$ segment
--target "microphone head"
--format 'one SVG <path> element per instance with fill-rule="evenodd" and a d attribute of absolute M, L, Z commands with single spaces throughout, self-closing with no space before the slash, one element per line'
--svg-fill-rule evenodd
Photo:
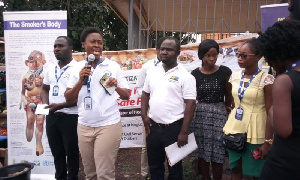
<path fill-rule="evenodd" d="M 89 61 L 93 62 L 95 60 L 95 56 L 92 54 L 91 53 L 88 57 L 88 61 Z"/>
<path fill-rule="evenodd" d="M 29 103 L 29 107 L 32 109 L 34 109 L 38 106 L 34 103 Z"/>

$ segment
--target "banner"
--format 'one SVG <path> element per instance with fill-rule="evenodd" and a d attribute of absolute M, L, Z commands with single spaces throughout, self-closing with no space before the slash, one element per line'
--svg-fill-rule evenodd
<path fill-rule="evenodd" d="M 35 115 L 33 110 L 35 105 L 41 103 L 40 92 L 42 87 L 43 77 L 43 71 L 47 68 L 48 64 L 56 61 L 53 51 L 54 40 L 59 36 L 67 36 L 67 11 L 21 11 L 19 12 L 3 12 L 4 26 L 5 50 L 6 67 L 7 89 L 7 100 L 8 142 L 8 164 L 23 162 L 33 162 L 35 165 L 31 172 L 41 174 L 54 174 L 55 171 L 53 158 L 48 143 L 45 128 L 45 117 L 40 115 Z"/>
<path fill-rule="evenodd" d="M 272 26 L 272 25 L 278 21 L 284 20 L 285 18 L 289 16 L 288 3 L 281 3 L 283 4 L 279 4 L 265 5 L 261 6 L 261 17 L 262 33 L 264 33 L 268 27 Z"/>
<path fill-rule="evenodd" d="M 122 133 L 121 148 L 138 147 L 143 147 L 143 124 L 141 116 L 141 97 L 137 94 L 136 85 L 139 72 L 143 65 L 149 60 L 156 58 L 157 54 L 154 48 L 142 49 L 119 51 L 104 51 L 102 55 L 112 60 L 118 62 L 130 87 L 130 100 L 118 100 L 118 104 L 120 108 L 123 135 Z M 258 34 L 253 34 L 250 33 L 217 41 L 220 46 L 220 53 L 216 65 L 224 65 L 230 68 L 234 72 L 241 70 L 237 63 L 237 59 L 235 55 L 239 46 L 244 42 L 250 39 L 258 37 Z M 184 45 L 181 46 L 181 53 L 178 57 L 178 62 L 186 68 L 189 72 L 201 66 L 202 62 L 198 57 L 198 50 L 199 42 L 194 44 Z M 86 58 L 86 53 L 73 53 L 73 58 L 79 61 Z"/>

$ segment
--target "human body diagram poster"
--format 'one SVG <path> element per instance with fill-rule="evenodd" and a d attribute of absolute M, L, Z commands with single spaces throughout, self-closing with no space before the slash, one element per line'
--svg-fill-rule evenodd
<path fill-rule="evenodd" d="M 28 161 L 34 163 L 33 173 L 41 174 L 46 173 L 54 173 L 54 161 L 48 144 L 45 127 L 45 117 L 42 115 L 35 115 L 34 110 L 37 104 L 41 104 L 40 92 L 42 87 L 43 78 L 43 73 L 49 64 L 56 61 L 53 51 L 53 46 L 55 39 L 59 36 L 67 35 L 67 11 L 35 11 L 25 12 L 3 12 L 4 22 L 5 54 L 6 63 L 7 87 L 7 109 L 8 131 L 8 163 L 10 164 Z"/>

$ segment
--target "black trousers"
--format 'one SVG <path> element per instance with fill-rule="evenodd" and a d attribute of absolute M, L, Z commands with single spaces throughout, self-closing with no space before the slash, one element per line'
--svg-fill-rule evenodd
<path fill-rule="evenodd" d="M 77 130 L 78 114 L 53 113 L 46 116 L 46 131 L 50 148 L 53 156 L 54 156 L 54 161 L 56 172 L 54 177 L 58 180 L 78 180 L 79 162 L 79 154 L 78 141 Z"/>
<path fill-rule="evenodd" d="M 164 164 L 166 157 L 165 151 L 165 147 L 169 146 L 169 145 L 174 143 L 178 141 L 178 136 L 180 132 L 183 120 L 181 119 L 169 125 L 164 125 L 158 124 L 151 120 L 150 134 L 146 138 L 146 143 L 148 155 L 148 162 L 150 171 L 151 179 L 154 180 L 164 180 L 164 175 L 165 171 Z M 183 180 L 183 174 L 182 161 L 180 161 L 171 167 L 168 164 L 168 170 L 169 174 L 168 179 L 171 180 Z"/>

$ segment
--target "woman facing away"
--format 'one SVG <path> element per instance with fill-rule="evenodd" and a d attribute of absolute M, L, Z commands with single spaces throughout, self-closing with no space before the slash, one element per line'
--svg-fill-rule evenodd
<path fill-rule="evenodd" d="M 257 39 L 251 39 L 244 43 L 238 50 L 237 54 L 239 66 L 245 70 L 243 70 L 232 74 L 229 81 L 232 85 L 232 93 L 234 100 L 235 106 L 230 115 L 223 129 L 224 134 L 228 134 L 247 133 L 247 141 L 245 149 L 243 152 L 236 152 L 228 149 L 229 157 L 229 166 L 232 171 L 231 176 L 232 180 L 236 180 L 237 179 L 242 180 L 243 174 L 251 176 L 255 179 L 259 178 L 264 162 L 264 160 L 271 147 L 269 143 L 273 136 L 273 134 L 269 118 L 267 118 L 267 114 L 272 104 L 272 98 L 271 93 L 274 77 L 262 71 L 258 68 L 258 62 L 262 57 L 259 50 L 259 45 Z M 257 160 L 254 159 L 252 155 L 251 150 L 258 152 Z"/>
<path fill-rule="evenodd" d="M 195 134 L 197 143 L 199 148 L 193 152 L 192 156 L 198 157 L 198 163 L 203 179 L 206 180 L 210 179 L 209 168 L 211 163 L 214 180 L 222 180 L 222 175 L 223 165 L 225 157 L 225 150 L 222 144 L 222 137 L 223 133 L 222 129 L 227 119 L 231 106 L 232 95 L 231 94 L 231 84 L 227 83 L 232 72 L 227 66 L 217 66 L 216 63 L 219 52 L 219 46 L 215 40 L 208 39 L 201 42 L 198 49 L 198 55 L 202 62 L 202 67 L 194 69 L 191 74 L 196 78 L 197 96 L 197 103 L 193 122 L 191 124 L 191 129 Z M 225 104 L 224 101 L 224 95 L 225 97 Z"/>
<path fill-rule="evenodd" d="M 277 22 L 258 38 L 261 44 L 262 53 L 271 67 L 273 67 L 279 75 L 277 77 L 274 82 L 272 95 L 273 97 L 273 107 L 270 112 L 272 116 L 272 125 L 275 132 L 274 141 L 273 145 L 264 165 L 260 179 L 264 180 L 275 179 L 279 179 L 300 180 L 300 113 L 300 33 L 300 22 L 290 20 Z"/>

